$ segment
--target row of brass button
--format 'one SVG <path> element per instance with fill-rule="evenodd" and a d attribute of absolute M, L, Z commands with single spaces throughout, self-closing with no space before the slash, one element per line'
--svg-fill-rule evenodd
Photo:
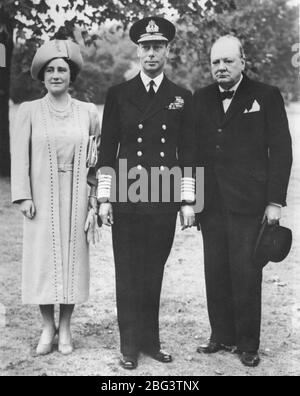
<path fill-rule="evenodd" d="M 142 170 L 143 167 L 140 165 L 138 165 L 137 168 L 139 171 Z M 165 167 L 164 166 L 160 166 L 160 171 L 164 171 L 165 169 Z"/>
<path fill-rule="evenodd" d="M 139 124 L 138 127 L 141 131 L 144 127 L 144 125 L 143 124 Z M 167 126 L 164 124 L 163 123 L 162 128 L 163 130 L 167 130 Z"/>
<path fill-rule="evenodd" d="M 138 143 L 142 143 L 143 142 L 143 138 L 139 137 L 137 140 Z M 161 138 L 161 141 L 164 145 L 166 143 L 166 139 L 165 138 Z"/>
<path fill-rule="evenodd" d="M 142 151 L 138 151 L 137 154 L 138 157 L 142 157 L 143 156 L 143 152 Z M 161 152 L 160 155 L 161 158 L 164 158 L 165 157 L 165 153 L 163 152 Z"/>
<path fill-rule="evenodd" d="M 142 151 L 138 151 L 137 154 L 138 157 L 142 157 L 143 153 Z M 138 127 L 141 130 L 143 130 L 144 127 L 143 124 L 139 124 Z M 139 142 L 137 143 L 142 143 L 143 141 L 143 140 L 140 136 L 137 141 Z M 164 144 L 166 143 L 166 139 L 165 138 L 161 138 L 161 142 Z M 163 130 L 167 130 L 167 126 L 164 124 L 163 123 L 162 128 Z M 165 153 L 163 152 L 161 152 L 160 155 L 161 158 L 163 158 L 165 157 Z M 142 170 L 142 166 L 140 165 L 138 165 L 137 168 L 138 170 Z M 164 171 L 165 167 L 163 166 L 161 166 L 160 169 L 162 171 Z"/>

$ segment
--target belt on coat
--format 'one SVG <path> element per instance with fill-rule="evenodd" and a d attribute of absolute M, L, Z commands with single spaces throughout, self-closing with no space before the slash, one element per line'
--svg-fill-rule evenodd
<path fill-rule="evenodd" d="M 66 173 L 67 172 L 73 172 L 73 164 L 58 164 L 58 172 Z"/>

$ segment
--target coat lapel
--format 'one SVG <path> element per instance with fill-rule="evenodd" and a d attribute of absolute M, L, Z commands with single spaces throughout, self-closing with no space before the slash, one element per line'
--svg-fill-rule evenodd
<path fill-rule="evenodd" d="M 217 84 L 214 84 L 212 87 L 211 95 L 208 102 L 210 111 L 212 114 L 212 120 L 219 126 L 223 123 L 225 115 L 221 99 L 220 92 L 219 88 Z"/>
<path fill-rule="evenodd" d="M 147 93 L 147 92 L 141 79 L 140 74 L 138 74 L 132 81 L 129 89 L 128 100 L 132 103 L 143 113 L 148 106 L 149 100 Z"/>
<path fill-rule="evenodd" d="M 244 75 L 243 79 L 235 94 L 231 104 L 226 113 L 224 118 L 223 125 L 229 122 L 233 116 L 235 116 L 241 109 L 246 108 L 246 105 L 249 100 L 249 95 L 251 95 L 251 93 L 249 85 L 249 79 Z"/>
<path fill-rule="evenodd" d="M 142 122 L 151 117 L 166 107 L 171 101 L 171 93 L 169 80 L 165 77 L 164 78 L 154 98 L 151 102 L 148 107 L 143 114 L 141 118 L 141 122 Z"/>

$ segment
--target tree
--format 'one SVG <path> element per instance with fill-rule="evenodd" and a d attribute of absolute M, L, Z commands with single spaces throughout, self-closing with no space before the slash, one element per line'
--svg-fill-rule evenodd
<path fill-rule="evenodd" d="M 83 68 L 76 81 L 71 87 L 71 95 L 77 99 L 92 102 L 98 104 L 103 104 L 109 87 L 124 81 L 124 75 L 130 67 L 132 60 L 136 58 L 136 50 L 135 46 L 131 41 L 127 33 L 117 21 L 116 23 L 101 27 L 97 33 L 99 39 L 95 40 L 94 45 L 88 47 L 81 45 L 81 50 L 84 60 Z M 38 81 L 33 81 L 30 74 L 30 65 L 36 49 L 36 44 L 31 41 L 15 45 L 12 66 L 10 97 L 14 103 L 18 103 L 41 98 L 45 93 L 44 85 Z M 79 36 L 76 32 L 74 36 Z"/>
<path fill-rule="evenodd" d="M 118 22 L 108 27 L 101 28 L 98 34 L 101 39 L 96 40 L 93 46 L 87 47 L 82 49 L 84 60 L 84 65 L 83 69 L 79 75 L 77 80 L 73 87 L 72 95 L 77 98 L 99 104 L 104 104 L 108 88 L 124 81 L 124 75 L 130 67 L 132 60 L 136 58 L 136 50 L 135 46 L 129 39 L 128 34 Z"/>
<path fill-rule="evenodd" d="M 26 41 L 21 44 L 19 43 L 15 46 L 12 60 L 11 71 L 10 94 L 10 99 L 15 103 L 20 103 L 40 98 L 43 91 L 44 93 L 43 85 L 38 81 L 33 81 L 30 72 L 30 65 L 36 50 L 39 40 L 37 39 L 35 40 Z"/>
<path fill-rule="evenodd" d="M 236 3 L 232 0 L 188 0 L 183 2 L 179 0 L 153 0 L 149 1 L 141 0 L 65 0 L 62 5 L 56 5 L 56 13 L 66 13 L 71 10 L 71 17 L 65 20 L 64 28 L 66 33 L 73 35 L 76 26 L 80 28 L 85 44 L 91 44 L 98 39 L 98 35 L 92 33 L 92 28 L 95 24 L 99 25 L 108 20 L 120 21 L 125 29 L 129 22 L 148 15 L 163 13 L 172 10 L 176 14 L 181 16 L 182 24 L 194 23 L 196 28 L 206 19 L 220 14 L 225 10 L 232 10 Z M 13 37 L 16 36 L 16 41 L 27 39 L 29 47 L 36 44 L 45 32 L 51 37 L 58 29 L 50 12 L 50 0 L 3 0 L 0 4 L 0 42 L 5 44 L 7 52 L 7 68 L 0 68 L 0 175 L 8 176 L 10 172 L 9 145 L 9 132 L 8 111 L 11 64 L 11 60 L 14 44 Z M 90 72 L 96 74 L 95 66 L 90 65 Z M 205 31 L 201 36 L 202 43 L 205 38 Z M 191 38 L 195 37 L 195 33 L 188 33 Z"/>
<path fill-rule="evenodd" d="M 293 45 L 299 41 L 298 22 L 298 7 L 291 7 L 286 0 L 240 0 L 223 6 L 222 13 L 206 11 L 204 18 L 199 18 L 198 13 L 201 11 L 193 11 L 185 12 L 183 4 L 180 8 L 180 17 L 178 21 L 178 31 L 172 63 L 173 67 L 173 78 L 194 90 L 211 83 L 211 77 L 209 60 L 211 47 L 213 43 L 220 35 L 233 34 L 240 38 L 244 46 L 247 59 L 247 73 L 250 77 L 278 86 L 288 99 L 297 99 L 299 90 L 299 78 L 297 68 L 293 67 L 291 59 L 294 55 L 292 51 Z"/>

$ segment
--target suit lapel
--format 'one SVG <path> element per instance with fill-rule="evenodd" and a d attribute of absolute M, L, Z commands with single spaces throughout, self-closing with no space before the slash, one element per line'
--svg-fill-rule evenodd
<path fill-rule="evenodd" d="M 221 99 L 220 92 L 219 88 L 217 84 L 214 84 L 212 87 L 211 96 L 209 100 L 209 108 L 212 113 L 212 118 L 215 123 L 219 126 L 221 125 L 224 120 L 224 116 L 225 116 L 223 107 Z"/>
<path fill-rule="evenodd" d="M 230 121 L 232 117 L 236 115 L 241 109 L 245 108 L 247 103 L 249 100 L 249 95 L 251 95 L 251 93 L 249 85 L 249 79 L 244 75 L 243 79 L 235 94 L 230 106 L 227 111 L 224 118 L 223 125 L 224 125 Z"/>
<path fill-rule="evenodd" d="M 170 88 L 170 84 L 168 79 L 164 76 L 164 78 L 154 98 L 144 112 L 141 118 L 141 122 L 142 122 L 151 117 L 166 107 L 170 102 L 171 95 Z"/>
<path fill-rule="evenodd" d="M 138 74 L 132 81 L 129 91 L 128 100 L 134 104 L 143 114 L 145 110 L 148 107 L 149 101 L 148 95 L 140 76 L 140 74 Z"/>

